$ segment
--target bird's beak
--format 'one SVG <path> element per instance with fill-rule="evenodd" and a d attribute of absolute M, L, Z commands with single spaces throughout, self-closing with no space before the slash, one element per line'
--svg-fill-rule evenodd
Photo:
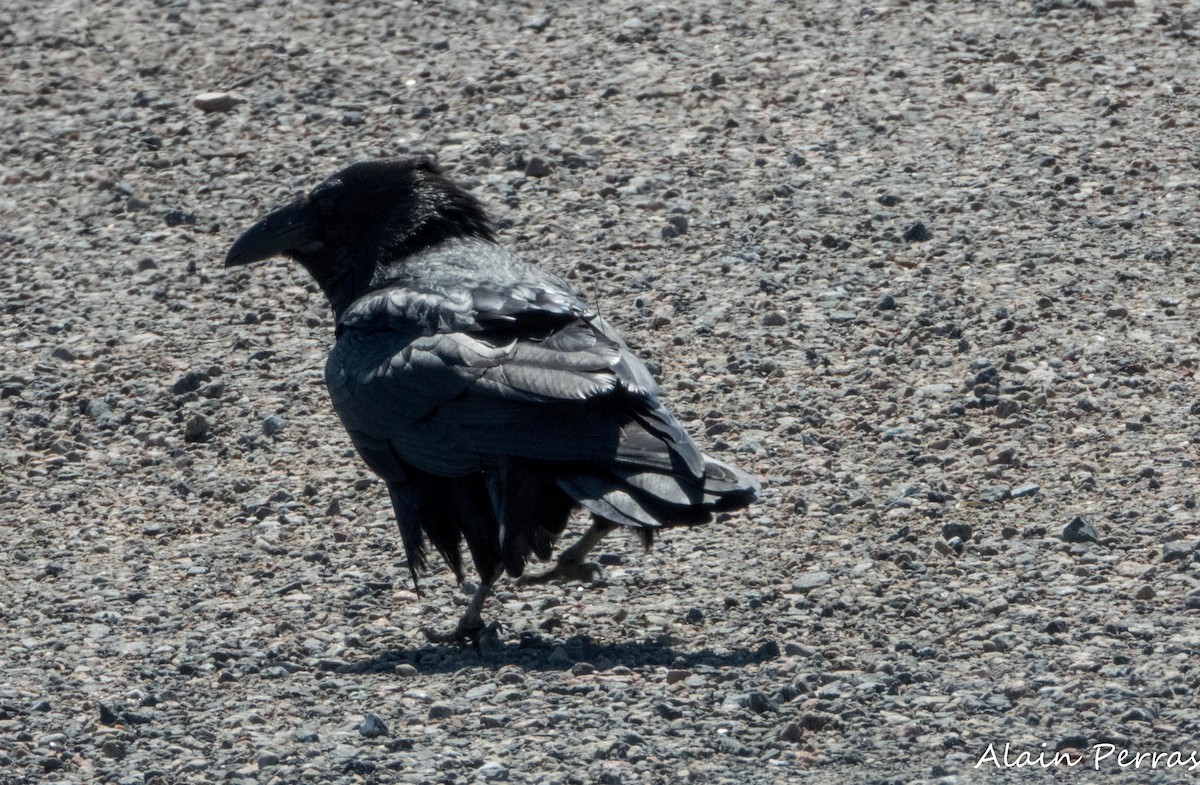
<path fill-rule="evenodd" d="M 296 202 L 271 213 L 244 232 L 228 251 L 225 260 L 225 267 L 239 266 L 267 259 L 271 257 L 302 249 L 317 243 L 316 226 L 301 202 Z"/>

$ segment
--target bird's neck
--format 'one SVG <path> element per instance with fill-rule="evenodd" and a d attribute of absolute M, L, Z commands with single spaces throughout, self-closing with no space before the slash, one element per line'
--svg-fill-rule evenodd
<path fill-rule="evenodd" d="M 300 261 L 320 287 L 325 295 L 333 312 L 335 324 L 340 321 L 342 315 L 351 304 L 369 290 L 372 275 L 375 265 L 368 260 L 338 259 L 331 263 L 327 260 L 306 260 L 302 258 Z"/>

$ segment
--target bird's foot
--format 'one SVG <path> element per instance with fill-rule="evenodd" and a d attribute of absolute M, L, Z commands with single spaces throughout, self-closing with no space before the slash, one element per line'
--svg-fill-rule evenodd
<path fill-rule="evenodd" d="M 452 631 L 440 632 L 429 627 L 421 628 L 429 643 L 477 645 L 485 638 L 498 636 L 500 625 L 496 622 L 485 625 L 480 618 L 471 619 L 464 617 Z"/>
<path fill-rule="evenodd" d="M 454 643 L 465 644 L 475 642 L 485 629 L 483 624 L 465 626 L 461 621 L 452 631 L 440 632 L 428 627 L 422 628 L 422 631 L 430 643 Z"/>
<path fill-rule="evenodd" d="M 564 559 L 560 558 L 553 568 L 542 573 L 523 576 L 517 581 L 518 585 L 539 585 L 555 581 L 570 581 L 591 582 L 601 577 L 602 571 L 599 565 L 593 562 L 585 562 L 581 560 Z"/>

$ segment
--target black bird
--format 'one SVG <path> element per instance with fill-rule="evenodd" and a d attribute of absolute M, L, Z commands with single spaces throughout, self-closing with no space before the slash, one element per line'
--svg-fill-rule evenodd
<path fill-rule="evenodd" d="M 531 555 L 547 561 L 574 508 L 582 506 L 594 520 L 579 542 L 561 553 L 554 569 L 526 581 L 586 577 L 593 568 L 584 557 L 617 524 L 635 528 L 648 548 L 658 527 L 708 522 L 714 512 L 744 508 L 755 500 L 759 485 L 750 475 L 702 453 L 658 399 L 652 375 L 613 329 L 559 278 L 524 262 L 499 246 L 481 204 L 424 157 L 406 157 L 357 163 L 328 178 L 304 198 L 271 213 L 241 235 L 226 255 L 226 266 L 238 266 L 283 254 L 303 264 L 327 296 L 336 321 L 336 340 L 324 372 L 336 411 L 365 463 L 387 483 L 414 584 L 426 561 L 426 541 L 431 543 L 462 582 L 461 544 L 464 539 L 482 581 L 461 621 L 449 636 L 425 632 L 433 641 L 475 638 L 483 628 L 481 606 L 501 571 L 520 578 Z"/>

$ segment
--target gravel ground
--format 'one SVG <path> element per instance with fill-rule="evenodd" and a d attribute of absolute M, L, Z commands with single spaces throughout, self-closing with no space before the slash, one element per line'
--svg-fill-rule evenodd
<path fill-rule="evenodd" d="M 1116 753 L 1200 753 L 1200 598 L 1197 208 L 1200 7 L 1176 0 L 813 3 L 529 4 L 139 0 L 43 4 L 36 17 L 12 0 L 0 5 L 0 257 L 6 265 L 0 347 L 0 778 L 6 783 L 454 783 L 1197 782 L 1200 767 L 1119 766 Z M 383 487 L 356 458 L 329 405 L 320 374 L 333 332 L 322 298 L 300 270 L 277 264 L 226 273 L 223 251 L 250 222 L 355 159 L 429 151 L 489 205 L 507 246 L 573 280 L 658 370 L 666 400 L 707 448 L 764 478 L 763 503 L 709 527 L 669 533 L 650 554 L 616 535 L 603 545 L 604 578 L 592 586 L 502 587 L 487 609 L 504 629 L 476 650 L 425 644 L 420 626 L 450 626 L 468 597 L 440 567 L 412 593 Z M 1080 766 L 1003 766 L 1004 744 L 1013 763 L 1066 748 L 1083 751 Z"/>

